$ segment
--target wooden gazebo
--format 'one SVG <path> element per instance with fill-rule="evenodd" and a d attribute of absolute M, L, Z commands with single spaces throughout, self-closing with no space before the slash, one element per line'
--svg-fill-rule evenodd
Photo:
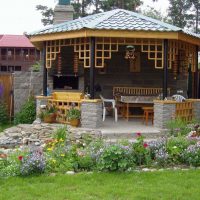
<path fill-rule="evenodd" d="M 191 71 L 194 77 L 193 82 L 193 97 L 197 97 L 198 79 L 197 75 L 198 63 L 198 50 L 200 43 L 200 39 L 199 35 L 192 33 L 171 25 L 162 22 L 136 13 L 120 9 L 118 9 L 111 11 L 93 15 L 49 27 L 44 29 L 30 34 L 30 40 L 38 48 L 43 49 L 45 65 L 44 76 L 44 93 L 46 90 L 46 69 L 50 69 L 54 64 L 59 69 L 59 61 L 62 50 L 62 47 L 70 46 L 73 47 L 74 64 L 74 73 L 78 74 L 78 67 L 90 68 L 90 93 L 92 98 L 94 98 L 94 76 L 95 68 L 104 69 L 106 61 L 110 60 L 115 52 L 119 51 L 120 46 L 124 45 L 125 46 L 132 45 L 141 47 L 139 51 L 147 55 L 147 59 L 154 63 L 154 69 L 163 71 L 163 90 L 164 94 L 163 98 L 167 97 L 168 79 L 168 74 L 169 72 L 173 74 L 174 78 L 181 72 L 187 72 L 189 64 L 191 67 Z M 133 69 L 136 73 L 138 69 Z"/>
<path fill-rule="evenodd" d="M 36 32 L 29 34 L 30 40 L 34 45 L 43 51 L 44 65 L 44 76 L 43 87 L 44 95 L 46 95 L 47 81 L 47 71 L 52 72 L 58 76 L 62 76 L 62 70 L 69 68 L 71 69 L 70 75 L 79 76 L 80 71 L 85 74 L 84 86 L 88 85 L 91 99 L 95 99 L 96 84 L 101 85 L 101 91 L 105 89 L 112 90 L 113 85 L 121 85 L 126 86 L 131 84 L 138 87 L 161 87 L 163 92 L 163 100 L 167 97 L 169 92 L 168 88 L 174 88 L 174 93 L 178 90 L 188 90 L 188 78 L 190 75 L 191 86 L 190 97 L 194 98 L 198 98 L 198 51 L 200 44 L 200 36 L 196 34 L 157 20 L 136 13 L 121 9 L 117 9 L 111 11 L 92 15 L 79 19 L 48 27 Z M 126 51 L 130 46 L 134 49 L 134 60 L 125 56 Z M 71 54 L 70 58 L 66 57 Z M 71 59 L 68 63 L 67 59 Z M 138 79 L 139 75 L 142 78 Z"/>

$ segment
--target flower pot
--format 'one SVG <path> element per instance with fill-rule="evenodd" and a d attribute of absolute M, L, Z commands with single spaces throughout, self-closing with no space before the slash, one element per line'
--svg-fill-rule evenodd
<path fill-rule="evenodd" d="M 80 122 L 80 120 L 78 119 L 73 119 L 69 120 L 71 126 L 76 127 L 78 127 Z"/>
<path fill-rule="evenodd" d="M 44 116 L 44 122 L 47 123 L 54 123 L 56 120 L 56 115 L 57 114 L 54 113 Z"/>

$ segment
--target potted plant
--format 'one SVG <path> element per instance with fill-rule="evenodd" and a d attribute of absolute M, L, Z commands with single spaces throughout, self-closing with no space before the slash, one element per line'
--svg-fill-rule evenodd
<path fill-rule="evenodd" d="M 54 123 L 56 120 L 56 115 L 57 117 L 56 111 L 57 111 L 55 107 L 51 106 L 49 107 L 48 107 L 43 111 L 41 112 L 39 116 L 42 121 L 46 123 Z"/>
<path fill-rule="evenodd" d="M 78 126 L 80 122 L 81 114 L 80 110 L 73 107 L 74 108 L 69 109 L 69 111 L 67 113 L 67 118 L 70 123 L 70 125 L 71 125 L 75 127 L 77 127 Z"/>

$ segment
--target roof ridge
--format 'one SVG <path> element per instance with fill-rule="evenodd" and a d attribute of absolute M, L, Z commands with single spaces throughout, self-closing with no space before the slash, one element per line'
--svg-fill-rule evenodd
<path fill-rule="evenodd" d="M 93 23 L 90 23 L 90 25 L 87 25 L 84 27 L 92 29 L 93 28 L 103 21 L 106 20 L 107 20 L 115 14 L 119 12 L 120 9 L 115 9 L 110 11 L 98 13 L 96 14 L 103 14 L 103 16 L 101 17 Z"/>

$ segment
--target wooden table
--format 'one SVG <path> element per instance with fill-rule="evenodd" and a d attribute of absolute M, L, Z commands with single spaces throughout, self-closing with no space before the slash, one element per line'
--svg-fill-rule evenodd
<path fill-rule="evenodd" d="M 151 107 L 152 106 L 153 108 L 153 101 L 119 101 L 124 104 L 123 111 L 122 110 L 122 115 L 128 122 L 129 118 L 134 118 L 134 117 L 138 118 L 142 118 L 144 116 L 142 115 L 134 115 L 130 114 L 130 108 L 141 108 L 147 106 Z"/>

